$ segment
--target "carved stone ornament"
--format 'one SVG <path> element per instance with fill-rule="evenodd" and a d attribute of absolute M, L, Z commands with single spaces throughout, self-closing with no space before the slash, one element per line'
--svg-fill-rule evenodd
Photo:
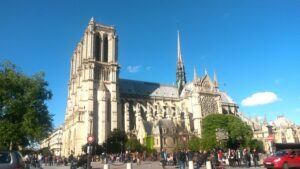
<path fill-rule="evenodd" d="M 203 115 L 207 115 L 211 113 L 215 113 L 218 112 L 217 103 L 214 98 L 215 97 L 209 96 L 204 96 L 201 100 L 201 107 L 202 113 Z"/>

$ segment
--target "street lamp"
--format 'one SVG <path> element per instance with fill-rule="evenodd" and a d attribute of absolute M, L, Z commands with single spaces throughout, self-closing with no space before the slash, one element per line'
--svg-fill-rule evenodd
<path fill-rule="evenodd" d="M 122 140 L 120 144 L 121 146 L 121 155 L 123 151 L 123 142 Z"/>

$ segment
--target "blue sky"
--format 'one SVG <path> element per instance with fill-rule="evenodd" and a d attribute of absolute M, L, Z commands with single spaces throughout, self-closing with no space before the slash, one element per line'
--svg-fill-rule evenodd
<path fill-rule="evenodd" d="M 48 102 L 49 110 L 54 115 L 54 126 L 63 123 L 66 105 L 67 93 L 67 85 L 69 77 L 70 59 L 76 45 L 82 37 L 89 20 L 93 16 L 97 22 L 115 26 L 119 36 L 119 60 L 121 67 L 120 77 L 123 78 L 173 84 L 175 80 L 177 46 L 177 29 L 181 34 L 181 47 L 188 80 L 193 79 L 193 70 L 195 66 L 199 75 L 203 75 L 205 66 L 212 77 L 214 71 L 216 71 L 221 91 L 225 90 L 240 106 L 240 110 L 250 116 L 267 116 L 268 120 L 273 120 L 279 115 L 283 115 L 300 125 L 300 92 L 299 88 L 300 76 L 298 75 L 300 68 L 300 1 L 296 0 L 225 0 L 199 0 L 195 1 L 173 0 L 153 0 L 149 1 L 127 0 L 113 0 L 109 1 L 99 0 L 90 1 L 78 0 L 67 1 L 53 0 L 19 1 L 14 0 L 0 2 L 0 61 L 8 59 L 19 66 L 28 76 L 43 70 L 46 74 L 46 78 L 53 93 L 53 99 Z"/>

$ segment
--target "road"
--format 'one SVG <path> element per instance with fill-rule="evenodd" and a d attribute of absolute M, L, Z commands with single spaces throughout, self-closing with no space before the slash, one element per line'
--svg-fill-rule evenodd
<path fill-rule="evenodd" d="M 144 161 L 146 162 L 141 162 L 143 163 L 139 166 L 138 167 L 135 163 L 133 164 L 132 165 L 132 169 L 162 169 L 162 167 L 159 162 L 155 161 L 157 162 Z M 122 163 L 112 163 L 114 164 L 109 164 L 109 169 L 126 169 L 126 164 Z M 42 165 L 43 169 L 70 169 L 70 166 L 48 166 Z M 103 169 L 103 164 L 102 164 L 99 162 L 93 162 L 92 164 L 92 168 L 95 169 Z M 226 169 L 248 169 L 245 167 L 232 167 L 226 166 Z M 252 167 L 249 169 L 264 169 L 264 167 Z M 175 167 L 173 166 L 166 166 L 166 169 L 175 169 Z M 206 167 L 204 166 L 202 166 L 201 169 L 206 169 Z M 37 169 L 32 167 L 31 167 L 30 169 Z M 188 169 L 188 167 L 185 168 Z M 79 167 L 78 169 L 80 169 Z"/>

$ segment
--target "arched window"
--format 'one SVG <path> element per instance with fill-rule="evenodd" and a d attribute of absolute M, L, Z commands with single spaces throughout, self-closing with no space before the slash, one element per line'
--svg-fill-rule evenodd
<path fill-rule="evenodd" d="M 100 61 L 101 49 L 101 37 L 99 33 L 98 32 L 95 36 L 95 43 L 94 50 L 95 48 L 94 52 L 96 53 L 94 53 L 95 59 L 96 61 Z"/>
<path fill-rule="evenodd" d="M 108 62 L 108 39 L 106 35 L 103 40 L 103 44 L 104 42 L 103 47 L 103 51 L 104 49 L 103 54 L 103 62 Z"/>

